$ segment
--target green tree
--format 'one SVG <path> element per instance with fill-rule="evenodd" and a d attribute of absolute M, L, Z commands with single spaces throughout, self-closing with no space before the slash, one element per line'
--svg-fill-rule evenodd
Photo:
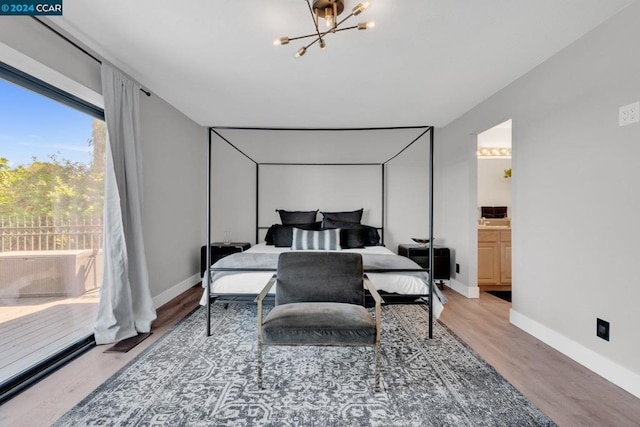
<path fill-rule="evenodd" d="M 91 169 L 101 175 L 104 173 L 105 158 L 106 140 L 106 124 L 103 120 L 94 119 L 92 125 L 92 137 L 89 141 L 89 146 L 93 146 L 93 154 L 92 158 Z"/>
<path fill-rule="evenodd" d="M 6 205 L 9 201 L 9 178 L 11 171 L 8 159 L 0 157 L 0 207 Z"/>
<path fill-rule="evenodd" d="M 67 219 L 73 216 L 101 216 L 103 211 L 103 192 L 104 158 L 106 139 L 106 127 L 103 121 L 94 120 L 92 127 L 92 137 L 87 141 L 93 148 L 93 157 L 90 165 L 58 158 L 56 155 L 50 155 L 48 161 L 39 161 L 34 157 L 30 165 L 20 165 L 11 169 L 7 158 L 0 158 L 0 216 L 54 217 L 61 219 Z"/>

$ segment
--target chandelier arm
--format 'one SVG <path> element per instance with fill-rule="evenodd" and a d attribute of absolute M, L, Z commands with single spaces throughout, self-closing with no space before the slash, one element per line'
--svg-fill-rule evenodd
<path fill-rule="evenodd" d="M 318 23 L 316 18 L 314 14 L 309 0 L 306 0 L 307 4 L 316 30 L 316 33 L 319 39 L 322 40 L 322 36 L 320 32 L 318 27 Z"/>
<path fill-rule="evenodd" d="M 292 41 L 307 38 L 311 37 L 315 37 L 318 38 L 318 34 L 308 34 L 306 35 L 305 35 L 294 37 L 289 38 L 289 41 Z M 323 38 L 331 31 L 327 31 L 322 33 L 321 34 Z"/>
<path fill-rule="evenodd" d="M 289 39 L 292 40 L 310 37 L 316 37 L 314 41 L 313 41 L 303 48 L 307 49 L 314 44 L 318 42 L 322 38 L 316 36 L 314 33 L 310 35 L 293 38 Z M 341 28 L 334 30 L 329 30 L 325 32 L 322 33 L 323 37 L 329 33 L 333 33 L 346 30 L 357 29 L 358 27 L 357 25 L 349 27 Z"/>
<path fill-rule="evenodd" d="M 359 27 L 356 25 L 352 26 L 343 28 L 339 28 L 335 30 L 332 29 L 322 32 L 321 33 L 322 38 L 331 33 L 333 33 L 352 29 L 356 29 Z M 308 35 L 304 35 L 295 37 L 290 37 L 289 40 L 290 41 L 298 40 L 311 37 L 316 37 L 318 40 L 319 38 L 317 34 L 306 34 Z"/>
<path fill-rule="evenodd" d="M 354 13 L 352 12 L 344 18 L 338 22 L 337 22 L 336 26 L 336 30 L 337 32 L 337 27 L 343 23 L 350 18 L 354 16 Z"/>
<path fill-rule="evenodd" d="M 356 25 L 348 27 L 340 28 L 339 28 L 330 32 L 336 33 L 337 32 L 353 29 L 357 29 L 359 27 Z"/>
<path fill-rule="evenodd" d="M 308 48 L 316 43 L 322 39 L 320 37 L 316 37 L 315 39 L 304 47 L 305 49 L 309 49 Z"/>

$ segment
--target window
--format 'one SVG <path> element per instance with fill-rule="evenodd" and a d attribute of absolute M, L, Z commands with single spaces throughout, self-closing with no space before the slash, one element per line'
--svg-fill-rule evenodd
<path fill-rule="evenodd" d="M 99 287 L 102 277 L 102 253 L 103 181 L 106 129 L 102 111 L 74 97 L 0 63 L 0 399 L 17 386 L 49 369 L 71 351 L 81 351 L 92 343 L 93 327 L 98 307 Z"/>

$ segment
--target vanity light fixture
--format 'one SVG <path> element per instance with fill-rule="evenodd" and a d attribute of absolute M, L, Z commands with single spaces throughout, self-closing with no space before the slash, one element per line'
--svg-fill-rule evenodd
<path fill-rule="evenodd" d="M 312 37 L 313 41 L 302 47 L 296 52 L 295 57 L 302 57 L 313 44 L 318 43 L 323 51 L 326 47 L 325 37 L 330 34 L 351 29 L 366 30 L 375 26 L 375 22 L 361 22 L 356 25 L 345 27 L 340 27 L 343 23 L 352 17 L 358 15 L 367 9 L 370 5 L 369 1 L 359 3 L 352 9 L 350 14 L 338 21 L 339 16 L 344 10 L 344 0 L 314 0 L 310 4 L 310 0 L 306 0 L 311 15 L 314 23 L 315 32 L 311 34 L 295 37 L 282 37 L 274 41 L 274 45 L 284 45 L 289 43 L 290 41 Z M 321 31 L 319 24 L 321 18 L 325 20 L 327 29 Z"/>
<path fill-rule="evenodd" d="M 482 147 L 477 150 L 477 156 L 481 158 L 511 158 L 512 154 L 511 148 L 503 147 Z"/>

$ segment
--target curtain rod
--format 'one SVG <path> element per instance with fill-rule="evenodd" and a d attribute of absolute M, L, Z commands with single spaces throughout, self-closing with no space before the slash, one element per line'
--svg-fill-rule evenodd
<path fill-rule="evenodd" d="M 34 16 L 31 16 L 34 20 L 42 25 L 46 28 L 60 37 L 89 57 L 98 63 L 102 64 L 102 60 L 97 57 L 75 42 L 68 37 L 49 25 L 43 21 Z M 142 92 L 147 96 L 151 96 L 151 92 L 141 87 L 140 90 Z"/>

